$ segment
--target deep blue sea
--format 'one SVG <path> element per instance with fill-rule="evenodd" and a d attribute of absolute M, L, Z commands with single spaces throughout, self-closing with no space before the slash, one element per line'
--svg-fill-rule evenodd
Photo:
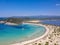
<path fill-rule="evenodd" d="M 9 44 L 22 41 L 27 40 L 38 37 L 44 34 L 46 30 L 45 29 L 44 27 L 33 25 L 26 24 L 22 24 L 17 26 L 13 26 L 4 24 L 0 24 L 0 45 L 9 45 Z"/>
<path fill-rule="evenodd" d="M 55 26 L 60 26 L 60 20 L 43 20 L 42 24 L 43 23 L 46 24 L 57 25 Z"/>

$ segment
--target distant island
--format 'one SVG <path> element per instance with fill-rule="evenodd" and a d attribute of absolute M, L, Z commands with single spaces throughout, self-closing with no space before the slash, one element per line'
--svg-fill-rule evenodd
<path fill-rule="evenodd" d="M 27 16 L 23 17 L 23 16 L 20 17 L 16 16 L 18 17 L 12 16 L 14 17 L 8 17 L 0 18 L 0 23 L 11 24 L 13 25 L 14 23 L 14 25 L 21 24 L 24 22 L 28 21 L 32 21 L 32 20 L 36 21 L 34 20 L 60 20 L 60 16 Z"/>
<path fill-rule="evenodd" d="M 24 19 L 18 18 L 14 18 L 10 17 L 12 18 L 8 18 L 4 21 L 12 23 L 21 24 L 23 20 Z"/>

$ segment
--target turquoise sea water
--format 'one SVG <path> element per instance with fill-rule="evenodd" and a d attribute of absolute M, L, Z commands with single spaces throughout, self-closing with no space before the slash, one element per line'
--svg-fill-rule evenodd
<path fill-rule="evenodd" d="M 0 45 L 8 45 L 12 43 L 18 42 L 31 39 L 35 38 L 44 34 L 46 30 L 45 29 L 44 27 L 34 25 L 24 24 L 16 26 L 13 26 L 4 24 L 0 24 Z"/>

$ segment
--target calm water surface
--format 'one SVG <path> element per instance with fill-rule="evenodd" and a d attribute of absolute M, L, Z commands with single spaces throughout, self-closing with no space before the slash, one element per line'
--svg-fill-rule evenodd
<path fill-rule="evenodd" d="M 46 30 L 45 29 L 44 27 L 34 25 L 24 24 L 16 26 L 12 26 L 4 24 L 0 24 L 0 45 L 9 45 L 9 44 L 21 41 L 25 41 L 24 40 L 28 39 L 28 40 L 32 38 L 35 38 L 44 34 Z"/>
<path fill-rule="evenodd" d="M 42 23 L 46 24 L 50 24 L 60 26 L 60 20 L 44 20 Z"/>

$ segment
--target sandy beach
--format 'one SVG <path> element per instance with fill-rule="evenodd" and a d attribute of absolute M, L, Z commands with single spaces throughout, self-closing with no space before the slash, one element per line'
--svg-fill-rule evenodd
<path fill-rule="evenodd" d="M 11 25 L 17 25 L 19 24 L 7 22 L 4 24 Z"/>
<path fill-rule="evenodd" d="M 6 23 L 4 21 L 0 21 L 0 23 Z"/>
<path fill-rule="evenodd" d="M 41 43 L 42 45 L 46 45 L 45 44 L 47 41 L 49 45 L 53 45 L 56 44 L 60 45 L 60 32 L 58 32 L 58 30 L 60 27 L 60 26 L 53 25 L 47 24 L 38 23 L 34 22 L 36 23 L 32 22 L 34 23 L 30 22 L 23 22 L 23 24 L 27 24 L 34 25 L 41 26 L 45 27 L 46 31 L 42 36 L 34 38 L 34 39 L 27 40 L 22 42 L 17 42 L 9 44 L 12 45 L 33 45 L 37 44 L 37 45 Z M 18 25 L 14 23 L 7 22 L 7 23 L 4 24 L 11 25 Z M 1 23 L 3 23 L 2 21 Z"/>
<path fill-rule="evenodd" d="M 41 39 L 46 36 L 49 32 L 49 28 L 48 28 L 44 25 L 40 24 L 32 24 L 34 25 L 42 26 L 46 28 L 46 30 L 45 34 L 32 40 L 30 40 L 18 43 L 12 44 L 10 45 L 22 45 L 34 42 Z M 26 24 L 31 24 L 33 23 L 23 23 Z"/>

